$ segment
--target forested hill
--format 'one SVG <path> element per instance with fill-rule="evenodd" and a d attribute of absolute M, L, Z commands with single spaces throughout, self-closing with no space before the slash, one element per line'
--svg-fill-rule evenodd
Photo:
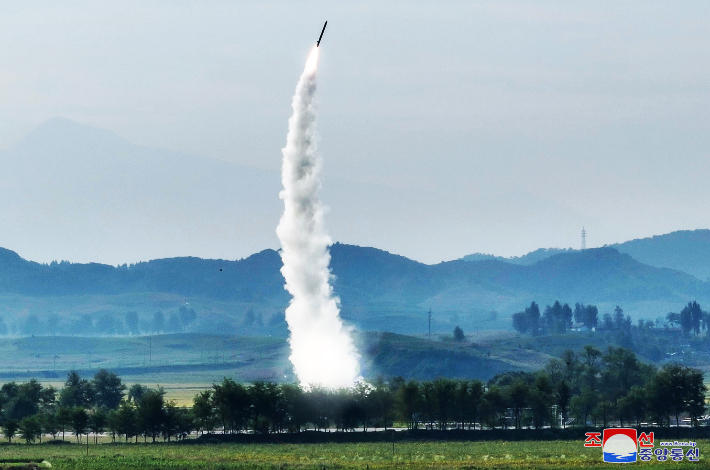
<path fill-rule="evenodd" d="M 666 267 L 683 271 L 692 274 L 702 280 L 710 280 L 710 230 L 705 229 L 701 230 L 694 230 L 678 231 L 663 235 L 629 241 L 613 246 L 621 252 L 626 253 L 643 263 L 658 267 Z"/>
<path fill-rule="evenodd" d="M 477 309 L 503 309 L 534 300 L 545 302 L 554 300 L 627 303 L 657 301 L 684 303 L 691 299 L 710 300 L 710 285 L 679 271 L 655 268 L 641 263 L 613 248 L 603 248 L 561 253 L 542 260 L 530 266 L 512 264 L 496 260 L 485 260 L 474 262 L 456 261 L 427 265 L 377 249 L 335 243 L 331 250 L 335 290 L 349 310 L 376 305 L 388 305 L 387 310 L 392 311 L 435 304 L 439 309 L 454 312 L 471 312 Z M 25 260 L 12 251 L 0 250 L 0 293 L 13 293 L 31 296 L 105 294 L 117 294 L 135 292 L 164 292 L 185 296 L 253 302 L 286 303 L 288 299 L 280 272 L 281 261 L 277 251 L 266 250 L 238 261 L 179 258 L 162 259 L 119 267 L 97 264 L 54 263 L 45 265 Z"/>
<path fill-rule="evenodd" d="M 677 231 L 666 234 L 640 239 L 636 239 L 610 246 L 622 253 L 628 254 L 642 263 L 659 268 L 670 268 L 688 273 L 704 281 L 710 280 L 710 230 L 706 229 Z M 519 257 L 512 257 L 508 258 L 478 253 L 463 256 L 462 261 L 477 261 L 493 259 L 513 264 L 530 265 L 560 253 L 569 253 L 577 250 L 572 249 L 546 248 L 541 248 Z"/>
<path fill-rule="evenodd" d="M 531 265 L 541 260 L 557 254 L 575 251 L 574 249 L 570 248 L 566 249 L 556 248 L 541 248 L 521 256 L 508 258 L 494 255 L 480 253 L 476 253 L 464 256 L 461 260 L 468 261 L 477 261 L 494 259 L 514 264 L 527 265 Z"/>

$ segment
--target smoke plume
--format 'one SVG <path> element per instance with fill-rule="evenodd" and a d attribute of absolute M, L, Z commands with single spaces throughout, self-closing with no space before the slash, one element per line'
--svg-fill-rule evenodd
<path fill-rule="evenodd" d="M 344 325 L 339 316 L 339 299 L 334 296 L 331 284 L 329 244 L 333 243 L 325 231 L 323 207 L 319 199 L 321 160 L 316 150 L 316 111 L 314 103 L 318 48 L 313 48 L 296 88 L 292 103 L 293 113 L 290 119 L 286 146 L 283 150 L 282 175 L 283 190 L 279 194 L 284 201 L 285 209 L 276 231 L 281 243 L 282 273 L 286 281 L 285 288 L 293 297 L 285 313 L 290 332 L 291 361 L 301 384 L 308 387 L 318 385 L 330 388 L 350 387 L 359 380 L 359 357 L 351 337 L 351 328 Z"/>

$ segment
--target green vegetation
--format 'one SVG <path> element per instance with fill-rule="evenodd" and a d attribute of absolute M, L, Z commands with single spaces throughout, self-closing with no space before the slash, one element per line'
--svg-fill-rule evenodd
<path fill-rule="evenodd" d="M 298 433 L 307 429 L 351 431 L 393 427 L 397 422 L 409 429 L 470 430 L 563 427 L 572 424 L 578 427 L 641 424 L 647 420 L 654 426 L 680 426 L 683 421 L 697 427 L 705 411 L 706 388 L 700 371 L 675 363 L 666 364 L 658 370 L 640 362 L 629 349 L 611 347 L 604 353 L 590 344 L 578 353 L 568 350 L 561 359 L 552 359 L 541 372 L 509 372 L 497 375 L 487 382 L 444 378 L 420 382 L 399 377 L 358 384 L 350 389 L 332 390 L 315 387 L 305 389 L 297 385 L 259 381 L 246 385 L 227 378 L 196 395 L 191 407 L 181 407 L 166 397 L 163 388 L 154 389 L 135 384 L 128 389 L 116 374 L 102 369 L 89 381 L 72 370 L 60 392 L 51 386 L 45 387 L 35 380 L 19 384 L 11 381 L 0 388 L 0 424 L 9 443 L 17 433 L 29 444 L 47 434 L 54 436 L 71 431 L 79 443 L 83 435 L 97 435 L 107 432 L 113 440 L 130 440 L 184 439 L 197 429 L 202 433 L 218 430 L 225 434 L 251 433 L 261 435 L 272 433 Z"/>
<path fill-rule="evenodd" d="M 83 376 L 91 377 L 99 368 L 112 370 L 128 383 L 138 383 L 154 387 L 161 384 L 170 397 L 184 403 L 198 392 L 228 376 L 239 382 L 251 382 L 257 380 L 294 381 L 288 357 L 288 345 L 285 338 L 264 336 L 236 336 L 183 333 L 166 335 L 114 337 L 54 337 L 0 338 L 0 381 L 21 381 L 35 378 L 45 385 L 60 386 L 69 370 L 77 370 Z M 486 380 L 499 373 L 514 370 L 534 370 L 542 367 L 549 356 L 532 352 L 522 361 L 513 344 L 495 348 L 496 353 L 510 351 L 515 356 L 489 355 L 492 349 L 465 341 L 459 342 L 428 341 L 424 338 L 386 333 L 365 332 L 356 335 L 357 346 L 363 355 L 363 364 L 366 377 L 373 380 L 378 376 L 403 376 L 407 378 L 431 379 L 444 375 L 455 377 L 476 377 Z M 477 339 L 475 333 L 467 333 L 466 340 Z M 505 339 L 510 333 L 502 333 Z"/>
<path fill-rule="evenodd" d="M 683 272 L 651 267 L 609 248 L 562 252 L 528 265 L 519 265 L 497 260 L 466 262 L 461 260 L 428 265 L 372 248 L 335 244 L 331 248 L 335 292 L 342 300 L 344 318 L 361 329 L 416 334 L 426 331 L 426 310 L 429 305 L 439 306 L 432 319 L 434 332 L 451 331 L 457 325 L 470 333 L 475 329 L 510 328 L 507 316 L 490 316 L 491 312 L 513 313 L 534 298 L 548 301 L 557 298 L 570 298 L 596 304 L 601 311 L 621 304 L 634 321 L 645 315 L 654 318 L 665 315 L 681 299 L 695 299 L 701 303 L 710 301 L 710 292 L 706 283 Z M 280 271 L 281 261 L 277 251 L 266 250 L 242 260 L 204 260 L 196 258 L 172 258 L 116 267 L 94 264 L 54 263 L 43 265 L 24 260 L 12 251 L 0 249 L 0 335 L 73 335 L 150 334 L 184 332 L 201 333 L 235 332 L 244 335 L 288 335 L 283 313 L 289 300 Z"/>
<path fill-rule="evenodd" d="M 574 315 L 568 304 L 557 301 L 552 306 L 548 305 L 541 316 L 539 306 L 534 302 L 525 310 L 512 315 L 512 326 L 527 338 L 528 333 L 532 338 L 525 341 L 525 347 L 545 352 L 558 357 L 572 344 L 580 345 L 579 340 L 583 340 L 600 347 L 619 345 L 632 350 L 647 361 L 657 363 L 670 358 L 688 365 L 703 367 L 710 363 L 710 314 L 702 309 L 696 301 L 691 301 L 678 312 L 670 312 L 654 321 L 639 318 L 637 324 L 633 324 L 630 315 L 624 315 L 624 311 L 618 304 L 611 313 L 604 313 L 602 319 L 598 319 L 598 308 L 593 305 L 575 304 Z M 573 327 L 579 331 L 567 333 Z M 572 324 L 572 317 L 576 323 Z"/>
<path fill-rule="evenodd" d="M 498 469 L 502 468 L 529 469 L 619 468 L 603 462 L 600 448 L 584 448 L 582 439 L 569 441 L 537 442 L 533 441 L 511 442 L 397 442 L 393 449 L 391 443 L 327 444 L 284 444 L 280 445 L 258 444 L 169 444 L 152 445 L 132 444 L 105 444 L 89 446 L 88 454 L 85 446 L 16 445 L 2 447 L 3 459 L 49 461 L 54 469 L 91 469 L 95 470 L 132 469 L 248 469 L 252 468 L 273 469 L 293 468 L 306 470 L 341 469 L 375 470 L 382 469 Z M 659 462 L 649 464 L 658 468 L 671 465 L 675 468 L 697 468 L 698 463 L 684 461 L 679 463 Z M 708 449 L 710 441 L 698 441 L 701 452 L 701 467 L 705 457 L 702 449 Z"/>

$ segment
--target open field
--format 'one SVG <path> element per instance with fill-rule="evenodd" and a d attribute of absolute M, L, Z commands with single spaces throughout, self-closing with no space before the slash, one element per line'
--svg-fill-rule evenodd
<path fill-rule="evenodd" d="M 90 377 L 100 368 L 108 369 L 118 374 L 126 384 L 138 383 L 152 387 L 162 385 L 168 393 L 168 397 L 182 401 L 187 390 L 191 398 L 199 390 L 209 387 L 226 376 L 245 383 L 261 380 L 279 382 L 295 380 L 288 360 L 289 350 L 286 338 L 275 336 L 245 336 L 187 333 L 153 335 L 80 337 L 58 336 L 0 337 L 0 383 L 15 381 L 22 382 L 34 378 L 46 385 L 61 386 L 69 370 L 77 370 L 83 377 Z M 480 345 L 476 342 L 430 341 L 424 338 L 386 333 L 364 332 L 356 336 L 357 345 L 363 356 L 363 373 L 366 378 L 402 376 L 428 380 L 443 375 L 488 379 L 497 373 L 509 370 L 536 370 L 543 366 L 550 356 L 536 351 L 522 351 L 514 341 L 501 348 L 493 342 Z M 485 338 L 490 341 L 500 334 L 495 332 Z"/>
<path fill-rule="evenodd" d="M 68 371 L 76 370 L 84 377 L 91 378 L 100 367 L 116 372 L 127 385 L 136 383 L 151 387 L 162 386 L 170 399 L 182 406 L 190 405 L 195 394 L 222 380 L 225 376 L 244 383 L 262 380 L 277 382 L 295 382 L 288 359 L 289 351 L 287 338 L 276 336 L 242 336 L 192 333 L 154 335 L 78 337 L 56 336 L 0 337 L 0 384 L 12 381 L 25 382 L 33 378 L 46 385 L 63 386 Z M 570 332 L 563 335 L 533 337 L 512 332 L 491 330 L 471 332 L 462 343 L 436 334 L 431 342 L 426 337 L 377 332 L 360 332 L 355 337 L 357 346 L 362 355 L 362 372 L 366 379 L 400 376 L 422 380 L 430 380 L 440 376 L 488 379 L 498 373 L 511 370 L 534 371 L 543 368 L 549 359 L 567 349 L 578 351 L 586 344 L 595 344 L 602 350 L 616 342 L 609 334 L 586 332 Z M 676 344 L 673 359 L 707 370 L 710 359 L 705 359 L 708 353 L 697 348 L 681 348 Z"/>
<path fill-rule="evenodd" d="M 36 445 L 13 444 L 0 447 L 2 459 L 49 461 L 54 469 L 227 469 L 267 468 L 324 469 L 332 468 L 347 469 L 482 469 L 512 468 L 518 469 L 619 468 L 602 462 L 601 450 L 597 448 L 584 448 L 582 441 L 520 442 L 425 442 L 397 442 L 393 449 L 391 443 L 330 444 L 174 444 L 108 444 L 90 445 L 88 449 L 80 445 Z M 704 454 L 710 447 L 710 441 L 699 441 L 701 462 L 659 462 L 643 463 L 658 468 L 671 465 L 675 468 L 693 468 L 706 467 Z"/>
<path fill-rule="evenodd" d="M 68 370 L 78 370 L 82 376 L 91 377 L 99 368 L 106 368 L 118 374 L 126 385 L 136 383 L 152 387 L 161 386 L 167 391 L 169 399 L 174 399 L 180 404 L 187 404 L 198 391 L 211 387 L 211 383 L 220 382 L 226 375 L 244 383 L 259 380 L 283 381 L 288 370 L 287 345 L 285 338 L 264 336 L 252 337 L 200 334 L 172 334 L 168 335 L 109 337 L 73 337 L 43 336 L 0 339 L 0 383 L 13 381 L 23 382 L 33 378 L 46 385 L 63 386 Z"/>

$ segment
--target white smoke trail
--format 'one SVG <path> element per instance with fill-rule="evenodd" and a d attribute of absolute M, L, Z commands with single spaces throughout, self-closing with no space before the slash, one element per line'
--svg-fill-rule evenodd
<path fill-rule="evenodd" d="M 290 119 L 286 146 L 283 150 L 282 181 L 284 188 L 279 195 L 284 201 L 285 209 L 276 231 L 281 243 L 282 273 L 286 281 L 285 287 L 293 297 L 285 313 L 290 332 L 291 361 L 301 384 L 307 387 L 317 385 L 333 388 L 350 387 L 359 380 L 359 357 L 351 337 L 351 329 L 343 324 L 339 316 L 339 299 L 334 296 L 330 283 L 331 275 L 329 268 L 330 258 L 328 247 L 332 241 L 325 231 L 323 208 L 319 198 L 320 182 L 319 178 L 322 162 L 316 151 L 316 136 L 314 96 L 316 89 L 316 76 L 318 48 L 314 48 L 309 57 L 293 98 L 293 114 Z"/>

